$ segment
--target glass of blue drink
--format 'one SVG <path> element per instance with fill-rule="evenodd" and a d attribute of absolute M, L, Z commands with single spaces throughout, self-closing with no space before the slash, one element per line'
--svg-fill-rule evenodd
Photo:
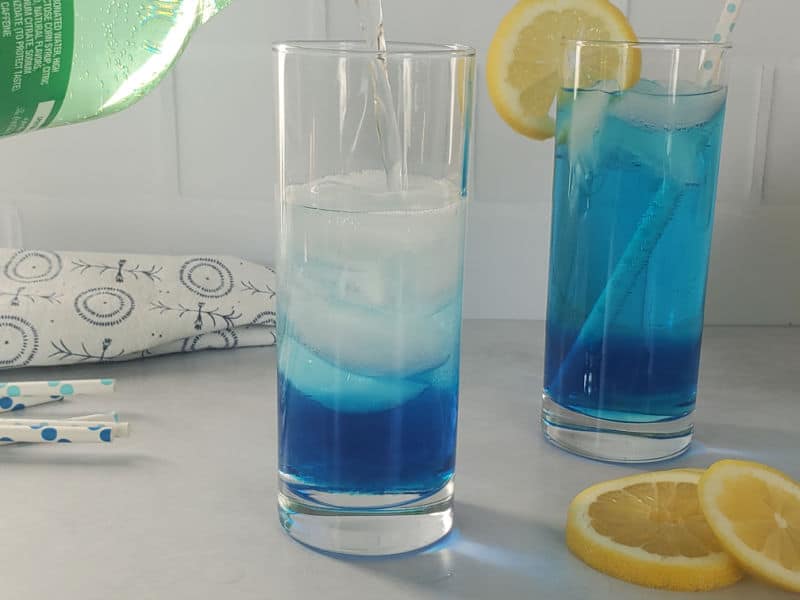
<path fill-rule="evenodd" d="M 463 258 L 475 52 L 467 47 L 390 43 L 384 55 L 352 42 L 299 42 L 276 45 L 280 226 L 278 311 L 279 517 L 287 533 L 305 544 L 334 553 L 362 555 L 391 555 L 425 547 L 451 530 L 458 399 Z"/>
<path fill-rule="evenodd" d="M 563 87 L 558 100 L 542 423 L 546 437 L 560 447 L 588 457 L 617 462 L 649 462 L 668 458 L 684 451 L 692 441 L 706 286 L 726 99 L 725 58 L 728 46 L 713 43 L 645 40 L 637 43 L 576 41 L 567 43 Z M 615 80 L 593 78 L 591 65 L 602 65 L 602 73 L 619 72 Z"/>

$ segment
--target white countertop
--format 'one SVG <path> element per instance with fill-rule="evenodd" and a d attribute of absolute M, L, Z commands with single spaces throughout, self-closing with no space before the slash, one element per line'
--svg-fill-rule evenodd
<path fill-rule="evenodd" d="M 318 554 L 288 539 L 276 518 L 276 408 L 274 349 L 255 349 L 182 355 L 114 365 L 38 369 L 4 374 L 4 378 L 117 377 L 117 394 L 103 398 L 78 400 L 28 410 L 26 416 L 74 415 L 116 409 L 131 423 L 132 436 L 108 446 L 11 446 L 0 449 L 0 589 L 7 600 L 57 598 L 62 600 L 317 599 L 328 600 L 434 598 L 599 600 L 704 598 L 724 600 L 797 598 L 749 580 L 719 592 L 697 595 L 650 591 L 600 575 L 571 556 L 562 540 L 566 508 L 573 495 L 590 484 L 641 469 L 593 462 L 562 452 L 543 441 L 538 422 L 543 346 L 542 323 L 515 321 L 472 321 L 465 324 L 456 490 L 456 532 L 437 547 L 422 554 L 397 559 L 341 560 Z M 696 440 L 689 453 L 661 467 L 704 466 L 722 457 L 744 457 L 765 462 L 800 478 L 800 328 L 711 328 L 705 335 Z"/>

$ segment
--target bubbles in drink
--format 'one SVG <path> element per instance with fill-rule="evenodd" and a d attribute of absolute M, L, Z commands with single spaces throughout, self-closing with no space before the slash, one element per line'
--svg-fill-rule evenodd
<path fill-rule="evenodd" d="M 407 191 L 385 191 L 382 174 L 376 171 L 326 178 L 313 184 L 287 190 L 286 227 L 303 232 L 294 246 L 285 248 L 287 281 L 283 300 L 287 334 L 328 363 L 358 376 L 403 379 L 435 369 L 449 361 L 453 352 L 451 329 L 455 326 L 451 318 L 458 301 L 461 273 L 461 243 L 464 209 L 458 190 L 450 182 L 420 177 L 411 178 Z M 292 370 L 295 385 L 303 386 L 297 379 L 310 374 L 310 369 Z M 373 409 L 387 408 L 376 393 Z"/>

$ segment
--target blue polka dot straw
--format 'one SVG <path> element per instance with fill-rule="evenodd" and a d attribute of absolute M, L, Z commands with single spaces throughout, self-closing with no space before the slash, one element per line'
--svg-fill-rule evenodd
<path fill-rule="evenodd" d="M 113 440 L 113 426 L 100 424 L 86 425 L 88 424 L 77 422 L 71 422 L 24 424 L 6 424 L 0 421 L 0 442 L 7 443 L 23 442 L 28 443 L 107 443 Z"/>
<path fill-rule="evenodd" d="M 29 397 L 18 397 L 4 396 L 0 397 L 0 413 L 23 410 L 27 407 L 32 406 L 36 406 L 44 404 L 63 400 L 64 396 L 55 395 L 53 396 Z"/>
<path fill-rule="evenodd" d="M 16 419 L 12 418 L 0 419 L 0 446 L 11 444 L 22 441 L 28 441 L 60 443 L 79 441 L 108 442 L 117 437 L 127 437 L 129 433 L 129 424 L 125 422 L 120 422 L 118 414 L 114 412 L 110 412 L 63 419 Z M 88 440 L 76 439 L 75 429 L 88 431 Z M 17 429 L 12 432 L 1 430 L 7 426 L 26 428 L 30 431 L 21 430 L 24 436 L 20 436 Z M 29 431 L 39 432 L 40 439 L 31 440 L 20 439 L 26 437 L 37 437 Z M 84 431 L 78 431 L 78 436 L 84 436 Z"/>
<path fill-rule="evenodd" d="M 741 9 L 744 0 L 725 0 L 720 18 L 714 33 L 711 39 L 713 42 L 723 44 L 727 42 L 736 25 Z M 713 82 L 719 71 L 719 64 L 722 54 L 721 49 L 714 48 L 702 53 L 704 54 L 700 64 L 700 82 L 708 86 Z"/>
<path fill-rule="evenodd" d="M 38 405 L 78 395 L 95 395 L 113 393 L 116 381 L 112 379 L 95 379 L 93 380 L 46 381 L 0 382 L 0 413 L 15 410 L 20 410 L 20 407 Z"/>

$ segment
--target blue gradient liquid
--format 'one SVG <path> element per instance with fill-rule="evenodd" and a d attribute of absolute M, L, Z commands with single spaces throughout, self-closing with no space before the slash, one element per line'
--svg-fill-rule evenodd
<path fill-rule="evenodd" d="M 596 418 L 632 423 L 660 422 L 683 417 L 693 412 L 697 390 L 705 294 L 725 104 L 725 90 L 672 97 L 660 92 L 656 83 L 643 81 L 633 90 L 612 94 L 597 90 L 563 93 L 559 103 L 546 335 L 545 393 L 562 407 Z M 611 277 L 632 240 L 644 254 L 633 261 L 627 277 Z M 641 232 L 655 213 L 662 219 L 657 235 L 641 241 Z M 622 289 L 607 290 L 608 282 L 626 281 Z"/>
<path fill-rule="evenodd" d="M 355 394 L 360 395 L 372 386 L 375 397 L 394 398 L 408 393 L 409 389 L 420 390 L 390 409 L 364 412 L 347 410 L 348 379 L 361 377 L 342 369 L 333 379 L 343 383 L 326 392 L 304 393 L 292 384 L 292 369 L 279 374 L 280 472 L 293 481 L 293 491 L 299 495 L 313 495 L 317 492 L 372 495 L 407 494 L 423 497 L 440 489 L 452 477 L 455 459 L 458 381 L 457 372 L 446 366 L 436 370 L 401 379 L 385 377 L 359 383 Z"/>

